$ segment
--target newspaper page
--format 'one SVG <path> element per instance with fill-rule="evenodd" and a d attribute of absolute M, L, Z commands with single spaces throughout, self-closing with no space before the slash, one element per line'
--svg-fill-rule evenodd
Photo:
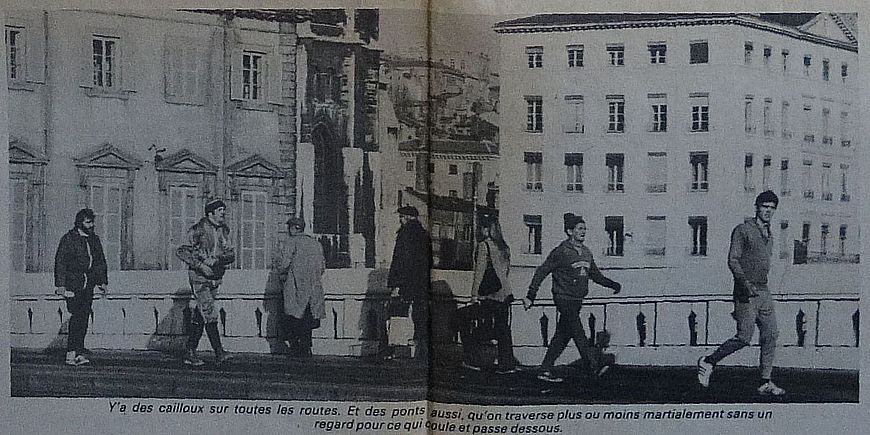
<path fill-rule="evenodd" d="M 855 2 L 696 5 L 685 2 L 441 2 L 163 3 L 147 7 L 107 3 L 3 7 L 4 54 L 0 136 L 8 140 L 0 238 L 10 244 L 0 263 L 9 278 L 9 298 L 0 298 L 0 318 L 8 320 L 8 382 L 2 382 L 8 432 L 111 433 L 247 432 L 316 433 L 691 433 L 706 429 L 730 433 L 807 433 L 838 428 L 857 432 L 865 419 L 860 388 L 863 225 L 862 117 L 866 63 L 859 54 L 867 38 L 864 6 Z"/>

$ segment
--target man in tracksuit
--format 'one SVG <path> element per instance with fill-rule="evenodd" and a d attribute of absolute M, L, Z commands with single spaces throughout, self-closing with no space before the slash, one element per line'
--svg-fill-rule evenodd
<path fill-rule="evenodd" d="M 733 297 L 735 306 L 733 316 L 737 323 L 737 334 L 721 345 L 710 355 L 700 358 L 698 362 L 698 381 L 704 387 L 708 386 L 715 365 L 725 357 L 749 345 L 753 335 L 755 323 L 759 327 L 761 380 L 757 390 L 760 395 L 780 396 L 786 392 L 771 381 L 778 332 L 774 305 L 768 286 L 768 276 L 773 243 L 770 230 L 771 218 L 778 205 L 778 197 L 773 191 L 766 191 L 759 194 L 755 201 L 755 215 L 753 219 L 736 226 L 732 233 L 728 259 L 728 265 L 734 279 Z"/>
<path fill-rule="evenodd" d="M 609 367 L 602 365 L 589 345 L 579 314 L 584 298 L 588 293 L 588 280 L 592 279 L 595 283 L 613 289 L 615 294 L 621 291 L 621 284 L 604 277 L 595 264 L 592 253 L 584 244 L 586 232 L 586 225 L 582 217 L 567 212 L 564 216 L 564 230 L 568 238 L 552 250 L 544 262 L 536 270 L 523 303 L 526 311 L 532 306 L 541 283 L 548 274 L 552 273 L 552 289 L 553 299 L 558 312 L 558 319 L 555 333 L 550 343 L 541 366 L 544 370 L 537 378 L 550 382 L 559 382 L 563 380 L 552 375 L 551 370 L 555 361 L 565 349 L 572 337 L 578 350 L 593 372 L 600 375 Z"/>
<path fill-rule="evenodd" d="M 86 208 L 77 212 L 73 228 L 62 237 L 56 252 L 54 273 L 56 293 L 66 297 L 67 308 L 71 315 L 68 326 L 69 331 L 65 364 L 75 366 L 90 363 L 85 356 L 84 341 L 92 308 L 93 293 L 95 286 L 99 288 L 104 295 L 107 291 L 107 265 L 100 239 L 94 230 L 95 212 Z"/>
<path fill-rule="evenodd" d="M 184 358 L 185 365 L 200 366 L 205 363 L 195 353 L 204 328 L 215 354 L 215 364 L 220 364 L 229 357 L 222 347 L 218 329 L 219 311 L 215 299 L 227 266 L 235 261 L 235 254 L 229 237 L 230 231 L 225 222 L 226 205 L 220 200 L 214 200 L 207 203 L 205 207 L 206 216 L 188 230 L 188 242 L 177 249 L 176 254 L 189 268 L 189 282 L 196 301 L 196 308 L 192 316 L 187 346 L 188 350 Z"/>

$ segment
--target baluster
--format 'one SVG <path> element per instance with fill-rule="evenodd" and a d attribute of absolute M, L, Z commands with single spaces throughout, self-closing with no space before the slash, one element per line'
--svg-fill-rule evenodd
<path fill-rule="evenodd" d="M 221 307 L 219 311 L 219 316 L 223 333 L 223 336 L 227 336 L 226 331 L 226 317 L 227 313 L 223 307 Z"/>
<path fill-rule="evenodd" d="M 255 319 L 258 331 L 257 333 L 257 337 L 263 337 L 262 330 L 262 321 L 263 313 L 260 309 L 259 307 L 256 307 L 254 314 L 255 314 Z"/>
<path fill-rule="evenodd" d="M 859 331 L 860 329 L 859 312 L 858 308 L 852 315 L 852 326 L 854 335 L 855 343 L 855 347 L 859 347 L 859 342 L 860 336 Z"/>
<path fill-rule="evenodd" d="M 806 316 L 802 309 L 799 309 L 796 315 L 795 321 L 795 325 L 797 337 L 797 347 L 805 347 L 805 340 L 807 331 L 805 327 L 806 323 L 805 316 Z"/>
<path fill-rule="evenodd" d="M 636 318 L 636 326 L 639 338 L 639 346 L 643 347 L 646 345 L 645 341 L 647 336 L 647 332 L 646 317 L 642 312 L 639 312 Z"/>
<path fill-rule="evenodd" d="M 596 344 L 596 318 L 594 313 L 590 313 L 588 320 L 589 334 L 590 338 L 589 341 L 589 345 L 594 347 Z"/>
<path fill-rule="evenodd" d="M 548 329 L 549 319 L 544 312 L 539 320 L 540 326 L 540 330 L 543 346 L 549 346 Z"/>
<path fill-rule="evenodd" d="M 698 341 L 697 320 L 697 314 L 692 310 L 688 316 L 688 322 L 690 338 L 690 346 L 697 346 L 698 344 L 697 339 Z"/>

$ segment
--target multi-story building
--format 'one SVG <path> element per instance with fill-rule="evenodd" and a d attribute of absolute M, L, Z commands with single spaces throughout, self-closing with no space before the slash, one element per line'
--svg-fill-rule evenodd
<path fill-rule="evenodd" d="M 601 326 L 613 330 L 616 345 L 677 344 L 715 344 L 732 332 L 727 297 L 710 296 L 730 294 L 731 279 L 725 259 L 733 226 L 754 215 L 753 200 L 761 190 L 774 190 L 781 199 L 774 223 L 775 267 L 771 274 L 774 290 L 785 298 L 801 299 L 783 305 L 779 314 L 784 344 L 797 343 L 801 321 L 818 324 L 815 345 L 856 344 L 857 268 L 859 245 L 856 184 L 857 53 L 852 14 L 711 14 L 544 14 L 497 23 L 494 30 L 501 34 L 501 174 L 517 174 L 501 180 L 503 226 L 513 253 L 515 288 L 525 289 L 533 269 L 564 237 L 562 216 L 566 211 L 584 216 L 588 227 L 587 240 L 600 266 L 625 283 L 626 297 L 644 297 L 589 309 Z M 816 300 L 803 298 L 806 293 L 827 295 Z"/>

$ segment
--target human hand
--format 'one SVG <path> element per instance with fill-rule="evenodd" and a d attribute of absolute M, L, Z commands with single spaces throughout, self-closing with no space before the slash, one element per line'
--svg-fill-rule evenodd
<path fill-rule="evenodd" d="M 212 257 L 210 256 L 203 261 L 204 264 L 210 267 L 216 264 L 217 263 L 217 259 L 216 257 Z"/>
<path fill-rule="evenodd" d="M 204 263 L 202 264 L 201 264 L 199 268 L 201 272 L 202 272 L 204 276 L 209 277 L 213 276 L 213 272 L 212 268 L 208 265 Z"/>
<path fill-rule="evenodd" d="M 614 294 L 619 294 L 622 288 L 622 286 L 620 283 L 616 282 L 614 282 L 614 284 L 613 288 Z"/>
<path fill-rule="evenodd" d="M 65 291 L 66 291 L 65 287 L 61 286 L 59 286 L 55 288 L 55 294 L 58 295 L 64 295 Z"/>
<path fill-rule="evenodd" d="M 533 301 L 527 297 L 525 297 L 522 299 L 523 305 L 525 310 L 529 310 L 532 306 L 533 305 Z"/>
<path fill-rule="evenodd" d="M 472 295 L 470 301 L 471 304 L 475 304 L 479 302 L 478 297 L 476 295 Z"/>
<path fill-rule="evenodd" d="M 105 297 L 108 293 L 108 288 L 106 284 L 100 284 L 99 286 L 98 284 L 99 291 L 100 289 L 101 296 Z"/>

